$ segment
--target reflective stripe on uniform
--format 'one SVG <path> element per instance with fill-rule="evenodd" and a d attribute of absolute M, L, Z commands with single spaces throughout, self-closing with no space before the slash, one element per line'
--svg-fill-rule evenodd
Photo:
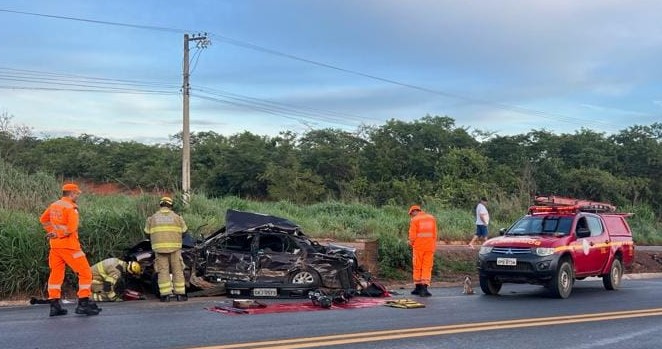
<path fill-rule="evenodd" d="M 148 230 L 148 234 L 151 234 L 163 232 L 177 232 L 181 231 L 181 227 L 176 225 L 160 225 L 152 227 Z"/>
<path fill-rule="evenodd" d="M 73 256 L 71 257 L 76 258 L 85 257 L 85 253 L 82 251 L 77 251 L 71 255 Z"/>
<path fill-rule="evenodd" d="M 153 249 L 168 248 L 180 248 L 182 247 L 182 243 L 171 242 L 167 242 L 157 243 L 152 242 L 152 247 Z"/>
<path fill-rule="evenodd" d="M 429 232 L 420 232 L 418 233 L 417 233 L 416 237 L 419 238 L 433 237 L 433 233 Z"/>

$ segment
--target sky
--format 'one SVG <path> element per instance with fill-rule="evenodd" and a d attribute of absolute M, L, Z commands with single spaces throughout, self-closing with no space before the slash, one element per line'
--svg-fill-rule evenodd
<path fill-rule="evenodd" d="M 353 132 L 366 125 L 380 126 L 393 119 L 411 122 L 427 115 L 452 117 L 458 127 L 510 136 L 543 129 L 555 133 L 575 133 L 584 128 L 611 135 L 632 126 L 662 122 L 662 33 L 660 1 L 562 0 L 539 1 L 353 0 L 140 0 L 91 1 L 87 0 L 5 0 L 0 3 L 1 42 L 0 59 L 0 111 L 15 126 L 28 126 L 35 136 L 47 138 L 87 134 L 119 141 L 165 143 L 182 130 L 183 110 L 182 98 L 184 34 L 206 36 L 208 44 L 199 47 L 200 40 L 190 40 L 190 132 L 214 132 L 228 136 L 245 131 L 270 137 L 286 130 L 301 134 L 313 129 L 330 128 Z"/>

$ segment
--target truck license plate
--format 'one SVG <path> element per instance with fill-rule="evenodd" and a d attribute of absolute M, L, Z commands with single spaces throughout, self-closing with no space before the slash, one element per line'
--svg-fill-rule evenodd
<path fill-rule="evenodd" d="M 497 258 L 497 265 L 506 266 L 516 266 L 517 264 L 517 259 L 515 258 Z"/>
<path fill-rule="evenodd" d="M 256 288 L 252 290 L 252 295 L 256 297 L 276 297 L 277 295 L 277 289 L 275 288 Z"/>

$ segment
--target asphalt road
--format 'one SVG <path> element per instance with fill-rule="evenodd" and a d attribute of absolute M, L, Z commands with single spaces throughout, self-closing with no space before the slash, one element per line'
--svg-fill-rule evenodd
<path fill-rule="evenodd" d="M 252 315 L 225 315 L 206 310 L 226 298 L 196 298 L 186 302 L 159 303 L 155 300 L 102 304 L 103 311 L 99 316 L 88 317 L 73 314 L 74 304 L 67 304 L 70 314 L 60 317 L 48 317 L 48 305 L 4 307 L 0 309 L 0 348 L 143 348 L 293 348 L 316 347 L 351 348 L 493 348 L 528 349 L 532 348 L 583 349 L 608 347 L 659 348 L 659 335 L 662 331 L 662 277 L 643 279 L 625 280 L 619 291 L 605 291 L 600 280 L 577 281 L 571 297 L 564 300 L 551 298 L 541 286 L 505 284 L 499 296 L 483 296 L 478 288 L 475 295 L 461 295 L 462 289 L 456 287 L 432 289 L 433 298 L 416 298 L 427 306 L 421 309 L 401 309 L 379 306 L 369 308 Z M 279 303 L 283 300 L 267 300 L 268 303 Z"/>

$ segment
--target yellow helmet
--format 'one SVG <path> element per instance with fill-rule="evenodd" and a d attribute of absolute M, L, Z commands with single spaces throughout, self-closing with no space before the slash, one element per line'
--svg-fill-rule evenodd
<path fill-rule="evenodd" d="M 142 271 L 142 269 L 139 263 L 134 261 L 130 261 L 127 265 L 127 271 L 132 274 L 135 275 L 140 275 Z"/>
<path fill-rule="evenodd" d="M 162 205 L 166 204 L 172 207 L 173 205 L 173 199 L 171 197 L 165 196 L 161 198 L 159 204 Z"/>

